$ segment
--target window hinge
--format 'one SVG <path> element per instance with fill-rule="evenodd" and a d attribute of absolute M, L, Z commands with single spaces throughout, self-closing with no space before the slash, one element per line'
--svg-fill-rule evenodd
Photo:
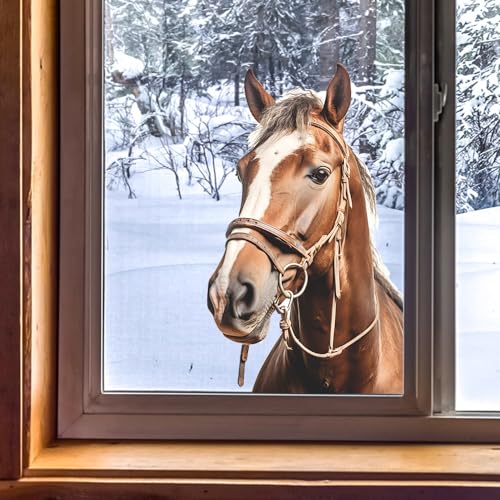
<path fill-rule="evenodd" d="M 445 104 L 446 106 L 448 88 L 446 83 L 441 87 L 439 83 L 434 83 L 433 88 L 433 121 L 438 122 L 441 114 L 442 114 Z"/>

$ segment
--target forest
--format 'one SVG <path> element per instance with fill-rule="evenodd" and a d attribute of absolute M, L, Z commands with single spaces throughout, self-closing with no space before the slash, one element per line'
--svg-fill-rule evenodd
<path fill-rule="evenodd" d="M 353 100 L 346 122 L 346 139 L 369 165 L 376 188 L 378 203 L 396 209 L 404 209 L 404 0 L 220 0 L 106 0 L 104 16 L 105 62 L 105 114 L 106 182 L 109 189 L 125 189 L 131 198 L 139 196 L 130 180 L 137 171 L 164 169 L 171 174 L 179 198 L 194 185 L 215 200 L 220 200 L 222 185 L 233 172 L 237 159 L 246 151 L 248 134 L 255 124 L 247 110 L 242 89 L 243 79 L 247 68 L 253 68 L 270 93 L 277 98 L 296 86 L 323 92 L 339 61 L 348 68 L 352 79 Z M 500 205 L 500 83 L 500 5 L 494 0 L 458 0 L 457 22 L 457 212 L 463 212 Z"/>

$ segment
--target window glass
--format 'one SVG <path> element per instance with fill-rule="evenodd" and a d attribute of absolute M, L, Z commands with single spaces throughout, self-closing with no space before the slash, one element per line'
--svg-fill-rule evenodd
<path fill-rule="evenodd" d="M 473 1 L 469 0 L 457 0 L 457 116 L 456 149 L 457 273 L 456 277 L 457 305 L 457 378 L 456 405 L 458 410 L 500 410 L 500 364 L 498 354 L 500 350 L 500 303 L 498 290 L 500 283 L 500 89 L 499 81 L 500 67 L 500 5 L 494 0 Z"/>
<path fill-rule="evenodd" d="M 260 369 L 277 341 L 283 349 L 278 313 L 273 314 L 267 338 L 251 346 L 242 388 L 237 383 L 241 344 L 223 336 L 216 323 L 240 338 L 254 321 L 250 342 L 277 290 L 277 275 L 269 259 L 253 242 L 230 241 L 224 258 L 226 227 L 239 214 L 243 187 L 246 198 L 243 215 L 265 221 L 289 233 L 308 248 L 333 227 L 341 196 L 342 158 L 335 141 L 322 128 L 309 131 L 322 154 L 300 161 L 292 154 L 299 145 L 302 157 L 312 154 L 300 133 L 285 130 L 287 110 L 295 119 L 303 115 L 297 105 L 283 106 L 271 126 L 282 131 L 263 141 L 258 158 L 238 163 L 255 145 L 254 129 L 258 98 L 250 111 L 244 90 L 245 73 L 251 67 L 267 93 L 259 93 L 258 83 L 250 84 L 252 96 L 277 99 L 294 89 L 303 89 L 292 99 L 310 104 L 316 99 L 302 90 L 314 89 L 322 99 L 340 61 L 349 71 L 352 97 L 342 135 L 369 170 L 373 183 L 379 223 L 373 222 L 360 187 L 360 168 L 351 156 L 350 195 L 354 204 L 342 226 L 342 258 L 338 270 L 342 293 L 337 305 L 335 348 L 354 340 L 336 360 L 321 361 L 304 353 L 290 337 L 292 372 L 279 372 L 288 382 L 266 385 L 282 392 L 349 392 L 402 393 L 402 324 L 404 185 L 404 0 L 229 1 L 197 0 L 105 0 L 104 5 L 104 218 L 103 248 L 104 270 L 103 371 L 104 391 L 251 391 Z M 304 346 L 321 354 L 328 348 L 334 283 L 333 246 L 329 241 L 314 260 L 306 293 L 294 302 L 290 320 Z M 495 179 L 497 191 L 478 192 L 477 181 L 458 171 L 465 195 L 457 200 L 464 222 L 474 209 L 498 204 L 498 158 L 489 152 L 480 167 L 477 156 L 472 159 L 480 178 Z M 244 228 L 286 263 L 297 259 L 297 253 L 271 235 Z M 485 91 L 497 83 L 498 65 L 470 90 L 469 69 L 463 72 L 463 88 L 476 99 L 490 99 Z M 324 115 L 332 124 L 348 100 L 340 73 Z M 483 274 L 493 280 L 491 257 L 500 242 L 498 238 L 480 255 L 489 260 Z M 374 258 L 364 228 L 369 221 L 381 259 Z M 284 276 L 295 291 L 303 278 L 299 270 Z M 207 308 L 207 284 L 220 262 L 209 300 L 214 314 Z M 366 375 L 376 363 L 377 383 L 370 384 Z M 491 121 L 497 105 L 490 101 L 486 119 Z M 478 230 L 490 220 L 481 209 Z M 463 144 L 477 138 L 472 127 Z M 498 55 L 498 44 L 484 49 Z M 492 289 L 483 302 L 495 300 Z M 485 143 L 478 156 L 493 146 Z M 467 116 L 476 117 L 472 103 Z M 272 153 L 263 151 L 274 140 Z M 467 243 L 479 242 L 472 233 Z M 394 381 L 384 387 L 381 379 Z M 305 365 L 307 375 L 298 374 Z"/>

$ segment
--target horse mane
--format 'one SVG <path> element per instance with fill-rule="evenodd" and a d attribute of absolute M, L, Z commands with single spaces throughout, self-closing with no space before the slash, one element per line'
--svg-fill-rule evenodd
<path fill-rule="evenodd" d="M 400 309 L 403 310 L 403 298 L 401 293 L 390 278 L 390 273 L 387 267 L 384 263 L 375 245 L 373 235 L 378 223 L 377 219 L 376 204 L 376 196 L 372 178 L 367 166 L 351 148 L 351 151 L 356 160 L 361 179 L 367 208 L 370 237 L 370 242 L 375 280 L 381 285 L 384 290 Z"/>
<path fill-rule="evenodd" d="M 251 150 L 267 141 L 270 137 L 295 131 L 306 134 L 309 127 L 312 114 L 320 112 L 323 107 L 323 101 L 318 94 L 311 90 L 294 89 L 286 94 L 274 104 L 266 109 L 263 113 L 261 121 L 250 135 L 248 140 Z M 366 203 L 370 234 L 370 242 L 375 280 L 384 290 L 400 309 L 403 310 L 403 299 L 401 293 L 391 280 L 389 271 L 374 244 L 373 233 L 377 225 L 376 200 L 375 191 L 371 175 L 368 168 L 355 152 L 350 149 L 356 160 L 361 179 Z"/>

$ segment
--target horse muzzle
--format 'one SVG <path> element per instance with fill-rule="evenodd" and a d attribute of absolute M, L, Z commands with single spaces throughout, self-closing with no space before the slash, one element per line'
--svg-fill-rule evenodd
<path fill-rule="evenodd" d="M 240 277 L 227 284 L 220 282 L 215 276 L 209 281 L 207 304 L 210 311 L 213 315 L 217 326 L 226 337 L 237 342 L 251 344 L 259 342 L 266 336 L 270 317 L 273 311 L 273 302 L 277 288 L 277 278 L 276 273 L 272 272 L 264 285 L 259 285 L 252 279 Z"/>

